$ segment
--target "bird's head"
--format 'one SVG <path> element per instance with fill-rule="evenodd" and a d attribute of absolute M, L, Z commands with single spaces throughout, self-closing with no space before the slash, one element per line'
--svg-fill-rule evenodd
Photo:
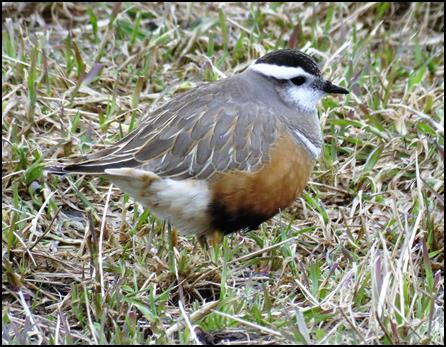
<path fill-rule="evenodd" d="M 271 80 L 275 85 L 282 99 L 289 105 L 302 111 L 309 112 L 315 111 L 318 102 L 325 94 L 349 94 L 348 90 L 336 85 L 322 77 L 320 69 L 312 57 L 299 51 L 291 49 L 283 49 L 271 52 L 256 60 L 249 68 L 249 69 L 261 74 Z"/>

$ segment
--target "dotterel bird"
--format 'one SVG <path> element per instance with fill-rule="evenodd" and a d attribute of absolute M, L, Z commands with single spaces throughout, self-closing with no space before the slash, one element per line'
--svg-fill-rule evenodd
<path fill-rule="evenodd" d="M 347 90 L 323 79 L 316 63 L 311 57 L 297 50 L 283 49 L 269 53 L 255 61 L 242 73 L 212 83 L 201 85 L 178 96 L 156 110 L 135 130 L 118 142 L 105 149 L 92 154 L 80 163 L 51 167 L 47 171 L 60 174 L 71 173 L 105 175 L 116 185 L 158 216 L 170 222 L 183 234 L 196 234 L 202 242 L 216 231 L 226 234 L 242 229 L 254 229 L 289 205 L 303 192 L 323 145 L 322 135 L 316 110 L 317 102 L 328 93 L 348 94 Z"/>

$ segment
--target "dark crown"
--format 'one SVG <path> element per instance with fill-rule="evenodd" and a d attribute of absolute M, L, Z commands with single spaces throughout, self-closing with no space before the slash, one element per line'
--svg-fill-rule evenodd
<path fill-rule="evenodd" d="M 308 73 L 317 76 L 321 75 L 320 69 L 312 57 L 304 53 L 297 50 L 291 49 L 283 49 L 274 51 L 267 54 L 257 60 L 256 64 L 262 63 L 276 65 L 281 66 L 296 67 L 300 67 Z"/>

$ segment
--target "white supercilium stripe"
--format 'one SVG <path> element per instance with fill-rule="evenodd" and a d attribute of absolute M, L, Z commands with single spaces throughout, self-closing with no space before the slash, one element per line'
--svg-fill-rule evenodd
<path fill-rule="evenodd" d="M 306 72 L 300 67 L 296 67 L 282 66 L 270 64 L 261 63 L 257 64 L 254 63 L 249 66 L 249 69 L 253 70 L 266 76 L 272 77 L 278 79 L 291 79 L 298 76 L 313 76 Z"/>
<path fill-rule="evenodd" d="M 317 146 L 306 137 L 300 131 L 296 129 L 293 130 L 295 134 L 300 140 L 307 148 L 315 158 L 316 159 L 318 158 L 321 152 L 321 147 L 319 147 Z"/>

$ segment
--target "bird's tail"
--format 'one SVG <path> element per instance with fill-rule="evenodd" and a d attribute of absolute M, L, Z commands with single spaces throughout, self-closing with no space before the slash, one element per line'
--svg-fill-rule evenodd
<path fill-rule="evenodd" d="M 134 168 L 142 165 L 141 163 L 136 161 L 133 157 L 128 157 L 124 159 L 116 158 L 108 158 L 93 160 L 88 160 L 83 162 L 71 164 L 50 166 L 45 168 L 45 171 L 51 174 L 63 175 L 70 174 L 105 174 L 105 171 L 109 169 Z"/>
<path fill-rule="evenodd" d="M 158 180 L 161 178 L 153 172 L 138 169 L 130 168 L 120 168 L 118 169 L 106 169 L 104 173 L 112 182 L 125 192 L 137 200 L 141 202 L 141 197 L 146 193 L 150 191 L 149 187 L 150 187 L 153 182 Z"/>
<path fill-rule="evenodd" d="M 71 174 L 99 174 L 104 175 L 112 181 L 113 183 L 136 199 L 143 193 L 148 191 L 148 188 L 152 183 L 160 178 L 159 176 L 152 172 L 129 167 L 119 168 L 98 168 L 93 166 L 91 167 L 83 164 L 72 164 L 64 166 L 55 166 L 47 167 L 45 171 L 52 174 L 62 175 Z"/>

